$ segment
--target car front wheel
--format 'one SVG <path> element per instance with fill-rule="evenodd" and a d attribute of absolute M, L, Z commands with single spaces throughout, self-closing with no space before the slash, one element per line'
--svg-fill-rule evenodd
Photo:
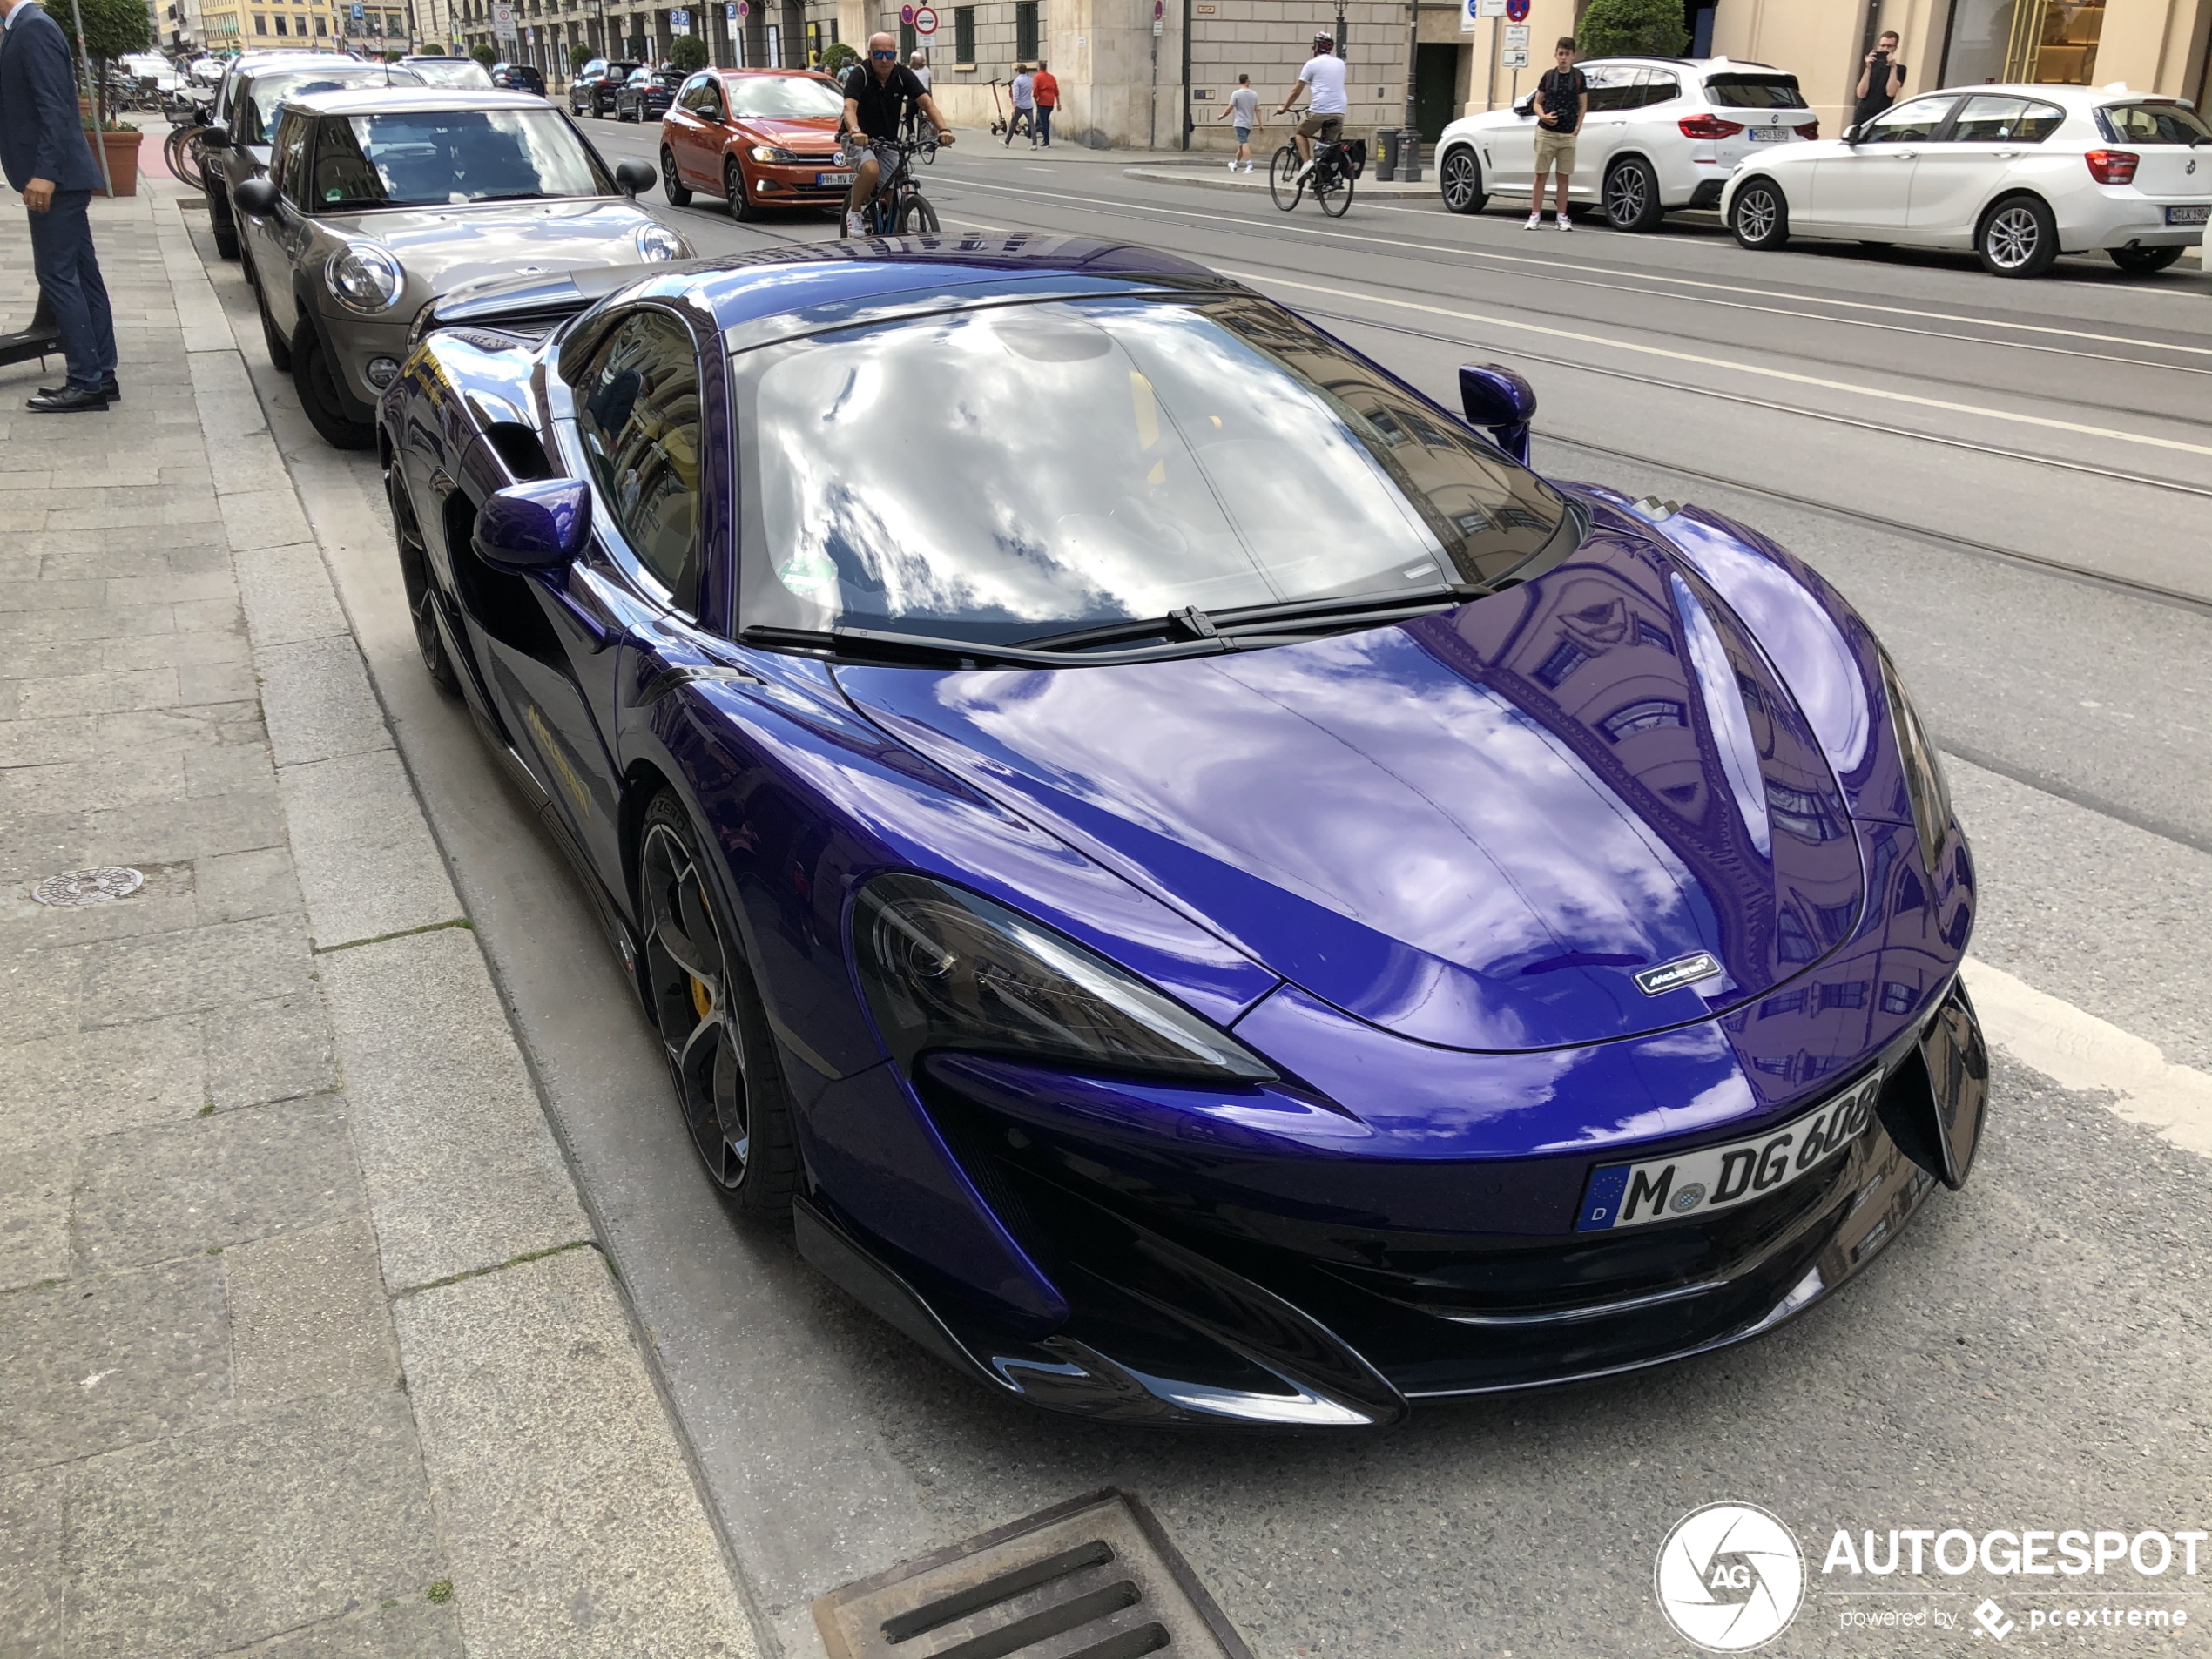
<path fill-rule="evenodd" d="M 1448 210 L 1458 214 L 1478 214 L 1487 206 L 1487 194 L 1483 188 L 1480 165 L 1472 150 L 1462 146 L 1449 152 L 1444 158 L 1440 174 L 1440 186 L 1442 199 Z"/>
<path fill-rule="evenodd" d="M 2038 198 L 2021 196 L 2002 201 L 1986 217 L 1975 243 L 1985 269 L 1994 275 L 2032 279 L 2047 272 L 2060 253 L 2055 222 L 2049 207 Z"/>
<path fill-rule="evenodd" d="M 725 201 L 732 217 L 740 222 L 759 217 L 759 211 L 750 198 L 740 165 L 734 156 L 725 158 L 724 175 Z"/>
<path fill-rule="evenodd" d="M 671 205 L 680 207 L 690 204 L 693 192 L 682 183 L 671 149 L 663 147 L 660 156 L 660 169 L 664 196 Z"/>
<path fill-rule="evenodd" d="M 691 1138 L 710 1176 L 727 1203 L 742 1212 L 773 1218 L 786 1214 L 798 1184 L 798 1160 L 786 1089 L 757 984 L 742 953 L 734 919 L 725 913 L 700 850 L 702 841 L 676 795 L 664 791 L 647 807 L 638 861 L 638 915 L 647 932 L 640 966 L 650 1013 L 658 1031 Z"/>
<path fill-rule="evenodd" d="M 1606 176 L 1602 202 L 1609 226 L 1617 231 L 1640 233 L 1656 229 L 1662 215 L 1657 178 L 1648 162 L 1632 156 L 1619 162 Z"/>
<path fill-rule="evenodd" d="M 1784 247 L 1788 239 L 1787 202 L 1779 186 L 1763 177 L 1748 182 L 1737 193 L 1730 206 L 1730 227 L 1741 246 L 1758 252 Z"/>
<path fill-rule="evenodd" d="M 354 418 L 339 377 L 339 371 L 312 321 L 303 318 L 292 341 L 293 374 L 304 412 L 320 435 L 336 448 L 362 450 L 373 443 L 374 434 L 373 423 Z"/>

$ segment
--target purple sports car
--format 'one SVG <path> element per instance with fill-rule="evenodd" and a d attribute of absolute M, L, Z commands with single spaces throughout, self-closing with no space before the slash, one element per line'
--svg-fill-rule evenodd
<path fill-rule="evenodd" d="M 1133 1423 L 1353 1427 L 1393 1422 L 1414 1402 L 1616 1373 L 1757 1336 L 1835 1290 L 1893 1239 L 1935 1185 L 1964 1181 L 1982 1127 L 1987 1055 L 1957 972 L 1973 918 L 1974 873 L 1931 746 L 1880 644 L 1821 577 L 1754 532 L 1697 511 L 1543 479 L 1525 465 L 1533 396 L 1504 369 L 1467 368 L 1456 415 L 1290 312 L 1177 256 L 1055 236 L 968 236 L 801 246 L 709 264 L 492 281 L 438 300 L 380 408 L 380 442 L 422 655 L 568 843 L 666 1053 L 684 1124 L 733 1211 L 793 1227 L 798 1250 L 863 1304 L 982 1386 L 1039 1406 Z"/>

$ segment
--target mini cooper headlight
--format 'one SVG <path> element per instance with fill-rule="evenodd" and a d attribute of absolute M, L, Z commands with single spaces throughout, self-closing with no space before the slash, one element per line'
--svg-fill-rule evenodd
<path fill-rule="evenodd" d="M 1892 662 L 1885 651 L 1880 659 L 1883 683 L 1903 760 L 1904 779 L 1926 870 L 1932 875 L 1946 840 L 1952 811 L 1935 747 L 1928 738 Z"/>
<path fill-rule="evenodd" d="M 690 247 L 680 235 L 664 226 L 654 222 L 641 227 L 635 233 L 635 241 L 640 259 L 646 262 L 665 262 L 688 258 L 691 253 Z"/>
<path fill-rule="evenodd" d="M 795 152 L 782 147 L 765 145 L 754 145 L 750 151 L 751 158 L 758 162 L 784 164 L 795 164 L 803 158 Z"/>
<path fill-rule="evenodd" d="M 399 300 L 405 279 L 399 263 L 380 247 L 366 243 L 348 243 L 334 253 L 327 262 L 327 274 L 331 290 L 342 306 L 363 315 L 376 315 L 390 309 Z"/>
<path fill-rule="evenodd" d="M 921 876 L 887 873 L 869 882 L 860 895 L 853 920 L 853 944 L 860 976 L 878 1024 L 900 1064 L 909 1069 L 917 1055 L 936 1049 L 1002 1054 L 1102 1069 L 1249 1084 L 1272 1080 L 1276 1073 L 1235 1039 L 1067 937 L 977 894 Z"/>

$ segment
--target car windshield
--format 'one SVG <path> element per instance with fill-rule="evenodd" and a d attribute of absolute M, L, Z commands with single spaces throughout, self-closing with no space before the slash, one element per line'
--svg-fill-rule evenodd
<path fill-rule="evenodd" d="M 741 118 L 779 118 L 837 117 L 842 112 L 843 98 L 838 86 L 807 76 L 762 76 L 735 78 L 725 82 L 732 116 Z"/>
<path fill-rule="evenodd" d="M 889 628 L 1002 644 L 1120 620 L 1334 597 L 1442 596 L 1499 581 L 1544 549 L 1568 510 L 1551 488 L 1299 320 L 1255 298 L 1193 301 L 1111 298 L 969 309 L 826 334 L 741 352 L 733 359 L 744 443 L 742 611 L 746 626 Z"/>
<path fill-rule="evenodd" d="M 2195 113 L 2176 104 L 2143 103 L 2105 106 L 2100 112 L 2109 127 L 2114 141 L 2147 145 L 2189 145 L 2212 135 L 2212 132 Z"/>
<path fill-rule="evenodd" d="M 475 90 L 489 89 L 494 85 L 491 77 L 480 63 L 457 59 L 440 62 L 412 61 L 404 65 L 421 76 L 427 84 L 436 87 Z"/>
<path fill-rule="evenodd" d="M 551 110 L 401 111 L 331 118 L 324 122 L 314 160 L 314 199 L 323 212 L 462 204 L 475 201 L 611 194 L 613 186 L 570 125 Z"/>
<path fill-rule="evenodd" d="M 1785 75 L 1723 74 L 1709 77 L 1705 84 L 1708 99 L 1717 107 L 1761 109 L 1773 108 L 1796 109 L 1807 107 L 1796 78 Z"/>
<path fill-rule="evenodd" d="M 269 145 L 279 105 L 289 98 L 302 97 L 321 91 L 381 85 L 421 86 L 420 77 L 399 66 L 341 65 L 312 69 L 277 71 L 257 75 L 247 84 L 233 122 L 233 134 L 238 143 L 253 145 Z"/>

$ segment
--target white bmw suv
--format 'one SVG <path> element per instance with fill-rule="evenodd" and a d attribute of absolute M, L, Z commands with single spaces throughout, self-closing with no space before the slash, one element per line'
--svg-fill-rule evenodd
<path fill-rule="evenodd" d="M 1608 57 L 1580 64 L 1589 84 L 1588 113 L 1578 139 L 1569 191 L 1570 203 L 1600 204 L 1614 229 L 1652 230 L 1669 208 L 1717 206 L 1724 183 L 1739 163 L 1767 147 L 1818 138 L 1818 125 L 1793 75 L 1769 66 L 1729 60 Z M 1457 213 L 1479 213 L 1494 194 L 1525 207 L 1533 186 L 1535 118 L 1533 91 L 1512 107 L 1467 117 L 1447 126 L 1437 145 L 1437 176 L 1445 205 Z"/>

